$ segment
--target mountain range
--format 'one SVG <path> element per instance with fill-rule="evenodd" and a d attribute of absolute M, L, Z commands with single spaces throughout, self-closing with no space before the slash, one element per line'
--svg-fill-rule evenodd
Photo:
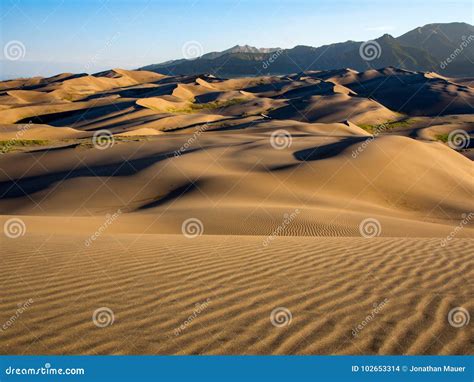
<path fill-rule="evenodd" d="M 449 76 L 474 76 L 474 26 L 466 23 L 455 22 L 430 24 L 412 30 L 398 37 L 386 34 L 372 41 L 349 41 L 316 47 L 300 45 L 290 49 L 270 48 L 256 48 L 248 45 L 236 46 L 221 52 L 211 52 L 203 55 L 196 59 L 180 59 L 146 66 L 141 69 L 168 75 L 190 75 L 204 73 L 210 73 L 217 76 L 230 77 L 297 73 L 308 70 L 323 70 L 343 68 L 351 68 L 361 71 L 373 68 L 392 66 L 408 70 L 425 71 L 432 71 Z"/>

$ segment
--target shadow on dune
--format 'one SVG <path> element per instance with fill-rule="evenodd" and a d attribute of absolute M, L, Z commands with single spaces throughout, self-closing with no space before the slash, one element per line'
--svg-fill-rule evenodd
<path fill-rule="evenodd" d="M 294 169 L 294 168 L 299 166 L 301 164 L 295 163 L 292 163 L 288 164 L 272 166 L 269 166 L 267 167 L 269 171 L 275 172 L 282 171 L 290 169 Z"/>
<path fill-rule="evenodd" d="M 71 149 L 73 149 L 81 145 L 79 144 L 81 143 L 72 143 L 74 144 L 63 145 L 65 146 L 52 147 L 36 149 L 31 150 L 30 153 L 46 153 L 54 151 L 61 151 Z"/>
<path fill-rule="evenodd" d="M 269 120 L 262 119 L 261 120 L 257 120 L 248 122 L 244 122 L 239 124 L 224 126 L 212 129 L 212 131 L 223 131 L 242 130 L 248 128 L 254 128 L 258 127 L 259 124 L 263 122 L 267 122 Z M 236 118 L 229 118 L 225 120 L 220 120 L 219 122 L 233 121 Z"/>
<path fill-rule="evenodd" d="M 320 83 L 303 86 L 292 89 L 282 94 L 276 96 L 271 98 L 284 99 L 292 99 L 309 98 L 313 96 L 320 95 L 329 95 L 336 94 L 334 91 L 335 84 L 328 82 L 320 82 Z"/>
<path fill-rule="evenodd" d="M 370 80 L 348 84 L 346 86 L 361 96 L 367 98 L 372 98 L 386 107 L 392 110 L 414 116 L 435 116 L 453 114 L 471 114 L 474 100 L 474 90 L 469 87 L 455 84 L 445 79 L 437 78 L 428 78 L 422 73 L 418 73 L 407 75 L 397 75 L 386 77 L 378 77 Z"/>
<path fill-rule="evenodd" d="M 295 158 L 300 161 L 311 161 L 325 159 L 333 157 L 338 155 L 344 151 L 352 145 L 370 139 L 370 137 L 352 137 L 350 138 L 345 138 L 340 141 L 333 143 L 325 145 L 302 150 L 293 153 Z"/>
<path fill-rule="evenodd" d="M 197 183 L 188 183 L 184 185 L 172 190 L 168 193 L 162 197 L 154 201 L 141 206 L 134 211 L 144 210 L 160 206 L 191 192 L 197 189 Z"/>
<path fill-rule="evenodd" d="M 104 129 L 104 128 L 113 132 L 116 132 L 120 127 L 123 130 L 148 123 L 156 121 L 164 118 L 164 114 L 159 114 L 139 117 L 135 118 L 127 117 L 124 121 L 120 122 L 114 121 L 120 116 L 124 116 L 128 114 L 126 110 L 120 114 L 108 114 L 107 116 L 93 120 L 92 123 L 100 122 L 104 126 L 91 128 L 87 124 L 82 126 L 75 126 L 76 130 L 77 129 L 88 131 L 94 131 Z M 144 109 L 144 108 L 136 104 L 133 109 L 137 110 Z"/>
<path fill-rule="evenodd" d="M 174 83 L 172 84 L 165 84 L 161 86 L 156 87 L 152 87 L 138 86 L 116 90 L 106 91 L 99 93 L 91 95 L 81 100 L 82 101 L 89 101 L 94 99 L 98 99 L 110 96 L 118 95 L 122 98 L 142 98 L 155 97 L 165 95 L 171 95 L 173 90 L 178 86 Z"/>
<path fill-rule="evenodd" d="M 21 124 L 28 123 L 43 124 L 47 124 L 58 127 L 68 126 L 73 126 L 79 122 L 83 123 L 89 119 L 97 118 L 108 114 L 117 112 L 131 107 L 135 107 L 135 101 L 131 101 L 129 102 L 123 102 L 115 104 L 105 105 L 66 111 L 39 115 L 28 117 L 18 121 L 16 123 Z"/>
<path fill-rule="evenodd" d="M 102 177 L 131 176 L 161 161 L 175 157 L 175 152 L 169 152 L 148 157 L 118 162 L 106 165 L 90 166 L 86 166 L 74 169 L 70 171 L 64 171 L 36 176 L 26 176 L 8 181 L 0 182 L 0 199 L 22 197 L 46 189 L 55 183 L 75 178 L 84 177 Z M 202 149 L 197 148 L 195 149 L 190 149 L 181 153 L 182 156 Z"/>

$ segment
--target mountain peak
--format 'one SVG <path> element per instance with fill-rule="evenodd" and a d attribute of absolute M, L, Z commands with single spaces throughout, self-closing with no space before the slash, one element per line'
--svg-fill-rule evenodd
<path fill-rule="evenodd" d="M 378 38 L 377 39 L 377 40 L 384 41 L 391 41 L 396 39 L 391 35 L 387 33 L 385 33 L 385 34 Z"/>
<path fill-rule="evenodd" d="M 277 50 L 281 48 L 256 48 L 256 47 L 246 44 L 244 45 L 236 45 L 222 52 L 222 53 L 226 52 L 227 53 L 268 53 Z"/>
<path fill-rule="evenodd" d="M 235 45 L 223 51 L 219 52 L 215 51 L 216 52 L 211 52 L 203 55 L 201 58 L 206 59 L 215 59 L 222 56 L 227 54 L 238 53 L 270 53 L 280 49 L 281 48 L 258 48 L 246 44 L 244 45 Z"/>

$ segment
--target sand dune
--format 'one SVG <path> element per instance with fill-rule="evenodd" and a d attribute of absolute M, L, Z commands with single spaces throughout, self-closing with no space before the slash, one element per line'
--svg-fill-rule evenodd
<path fill-rule="evenodd" d="M 39 124 L 28 124 L 24 125 L 18 124 L 11 124 L 7 125 L 2 125 L 0 139 L 7 141 L 11 139 L 13 144 L 16 139 L 31 140 L 54 140 L 69 139 L 90 137 L 91 134 L 83 131 L 65 127 L 59 129 L 52 126 Z"/>
<path fill-rule="evenodd" d="M 1 159 L 2 167 L 10 169 L 8 175 L 0 173 L 0 210 L 20 215 L 102 216 L 120 209 L 130 214 L 130 231 L 137 232 L 150 224 L 147 215 L 162 217 L 149 228 L 152 233 L 179 233 L 186 215 L 197 217 L 204 222 L 209 233 L 266 235 L 276 229 L 284 214 L 300 208 L 300 224 L 295 224 L 291 235 L 342 235 L 359 235 L 358 224 L 367 217 L 375 217 L 383 224 L 385 236 L 447 236 L 462 214 L 473 209 L 472 190 L 474 186 L 471 161 L 439 143 L 418 142 L 406 137 L 384 136 L 367 143 L 365 135 L 336 135 L 347 125 L 319 125 L 319 132 L 302 123 L 300 130 L 288 130 L 292 135 L 291 146 L 282 150 L 272 149 L 269 128 L 254 127 L 258 132 L 208 132 L 199 138 L 198 146 L 183 150 L 189 140 L 189 135 L 160 135 L 159 140 L 125 142 L 117 141 L 113 147 L 103 151 L 77 146 L 46 152 L 42 150 L 11 154 Z M 331 136 L 321 135 L 325 128 Z M 470 230 L 467 226 L 464 234 L 469 235 Z"/>
<path fill-rule="evenodd" d="M 26 103 L 26 104 L 30 103 L 34 104 L 35 103 L 51 103 L 59 99 L 52 93 L 48 93 L 29 90 L 12 90 L 7 92 L 8 95 L 16 99 L 20 103 Z"/>
<path fill-rule="evenodd" d="M 129 71 L 116 69 L 94 75 L 77 75 L 65 74 L 45 79 L 41 78 L 7 81 L 0 86 L 5 92 L 0 94 L 0 123 L 24 123 L 31 119 L 35 123 L 47 123 L 52 125 L 85 129 L 105 128 L 122 132 L 126 128 L 146 127 L 160 129 L 161 123 L 147 124 L 177 114 L 210 114 L 231 116 L 235 119 L 264 114 L 274 118 L 295 121 L 333 123 L 349 120 L 355 123 L 374 125 L 415 116 L 457 114 L 471 114 L 474 97 L 471 87 L 462 85 L 466 80 L 455 81 L 432 73 L 413 72 L 394 68 L 377 69 L 359 73 L 350 69 L 316 72 L 306 72 L 289 76 L 256 77 L 224 80 L 210 76 L 185 76 L 169 77 L 146 71 Z M 181 129 L 179 123 L 171 127 L 166 123 L 166 130 Z M 134 122 L 125 123 L 124 118 Z"/>
<path fill-rule="evenodd" d="M 359 77 L 352 82 L 345 80 L 342 84 L 362 96 L 370 96 L 388 108 L 412 115 L 425 115 L 434 116 L 450 114 L 471 114 L 474 101 L 474 90 L 470 87 L 457 84 L 449 81 L 443 77 L 398 70 L 394 74 L 392 69 L 388 74 L 384 72 L 379 76 L 372 76 L 367 80 L 363 76 Z"/>
<path fill-rule="evenodd" d="M 286 107 L 275 110 L 270 114 L 273 118 L 284 119 L 292 119 L 310 122 L 322 122 L 329 123 L 350 120 L 356 123 L 370 123 L 377 124 L 392 120 L 397 119 L 398 115 L 376 102 L 368 99 L 353 97 L 343 94 L 339 94 L 328 96 L 314 96 L 308 99 L 300 100 L 296 102 L 292 102 Z"/>
<path fill-rule="evenodd" d="M 474 193 L 472 88 L 463 81 L 426 73 L 387 68 L 360 72 L 349 69 L 304 72 L 286 76 L 221 79 L 210 75 L 165 77 L 151 72 L 115 69 L 91 75 L 67 73 L 49 78 L 21 79 L 0 83 L 0 223 L 5 231 L 0 235 L 3 295 L 0 301 L 0 322 L 12 323 L 0 331 L 1 353 L 28 354 L 470 354 L 473 343 L 469 326 L 455 328 L 447 318 L 458 307 L 472 312 L 474 228 Z M 94 324 L 93 312 L 105 307 L 115 321 L 104 328 Z M 272 312 L 279 307 L 289 325 L 272 324 Z M 17 321 L 11 320 L 19 304 L 32 299 Z M 12 221 L 20 234 L 8 232 Z"/>

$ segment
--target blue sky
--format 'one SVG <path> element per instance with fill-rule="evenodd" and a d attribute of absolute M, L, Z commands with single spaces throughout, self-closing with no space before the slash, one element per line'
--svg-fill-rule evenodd
<path fill-rule="evenodd" d="M 66 71 L 75 72 L 95 72 L 114 67 L 132 68 L 183 57 L 182 48 L 187 41 L 198 41 L 204 52 L 223 50 L 237 44 L 247 44 L 259 47 L 277 47 L 288 48 L 299 44 L 316 46 L 348 40 L 366 41 L 387 33 L 398 36 L 413 28 L 430 23 L 461 21 L 473 24 L 473 0 L 419 0 L 381 1 L 323 0 L 173 0 L 167 1 L 145 0 L 0 0 L 0 38 L 2 45 L 1 78 L 37 75 L 51 75 Z M 25 48 L 24 55 L 16 61 L 5 60 L 5 45 L 11 41 L 19 41 Z"/>

